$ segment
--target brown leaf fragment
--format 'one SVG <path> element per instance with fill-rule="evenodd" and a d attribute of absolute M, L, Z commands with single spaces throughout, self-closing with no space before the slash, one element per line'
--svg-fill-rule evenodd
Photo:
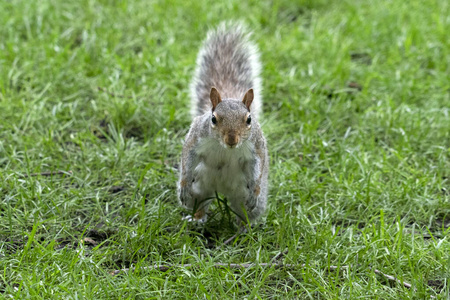
<path fill-rule="evenodd" d="M 359 83 L 351 81 L 351 82 L 348 83 L 347 86 L 352 89 L 354 89 L 360 91 L 362 90 L 362 85 L 359 84 Z"/>

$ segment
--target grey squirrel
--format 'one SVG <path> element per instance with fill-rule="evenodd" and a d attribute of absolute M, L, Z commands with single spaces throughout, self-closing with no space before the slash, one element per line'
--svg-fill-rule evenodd
<path fill-rule="evenodd" d="M 178 196 L 182 206 L 193 211 L 193 219 L 205 222 L 208 207 L 216 193 L 222 193 L 228 200 L 231 208 L 241 222 L 254 221 L 265 211 L 267 201 L 268 187 L 269 160 L 267 145 L 258 121 L 262 108 L 259 52 L 257 48 L 250 40 L 250 35 L 240 23 L 223 23 L 214 30 L 209 31 L 197 58 L 195 75 L 191 85 L 191 110 L 193 121 L 184 143 L 182 154 L 180 176 L 178 184 Z"/>

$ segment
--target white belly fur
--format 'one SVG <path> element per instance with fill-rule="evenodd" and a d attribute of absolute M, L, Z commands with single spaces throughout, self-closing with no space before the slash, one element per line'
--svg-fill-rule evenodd
<path fill-rule="evenodd" d="M 195 168 L 194 175 L 196 182 L 194 189 L 196 193 L 203 194 L 207 190 L 212 193 L 217 192 L 224 194 L 231 202 L 243 202 L 248 194 L 247 183 L 251 174 L 246 174 L 250 169 L 247 164 L 253 164 L 254 157 L 253 153 L 254 151 L 253 146 L 250 142 L 245 142 L 238 148 L 225 148 L 214 139 L 204 139 L 195 150 L 199 158 L 199 162 Z"/>

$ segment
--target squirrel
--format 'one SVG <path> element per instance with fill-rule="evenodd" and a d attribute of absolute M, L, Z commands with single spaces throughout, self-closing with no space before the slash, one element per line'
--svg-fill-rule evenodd
<path fill-rule="evenodd" d="M 237 216 L 238 223 L 252 222 L 262 215 L 267 205 L 269 162 L 267 144 L 258 121 L 262 108 L 259 52 L 257 46 L 250 41 L 250 34 L 241 23 L 222 23 L 214 30 L 209 31 L 197 58 L 194 78 L 191 84 L 191 112 L 193 120 L 183 146 L 178 189 L 178 197 L 182 206 L 193 211 L 193 215 L 187 218 L 206 222 L 208 207 L 216 193 L 221 193 L 228 199 L 230 208 Z"/>

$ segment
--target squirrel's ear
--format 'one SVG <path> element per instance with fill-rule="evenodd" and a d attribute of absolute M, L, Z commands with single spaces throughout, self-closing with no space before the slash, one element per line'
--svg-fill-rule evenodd
<path fill-rule="evenodd" d="M 246 94 L 245 94 L 242 102 L 246 105 L 247 109 L 250 111 L 250 106 L 253 100 L 254 96 L 254 94 L 253 89 L 249 89 Z"/>
<path fill-rule="evenodd" d="M 210 95 L 210 99 L 213 106 L 212 110 L 214 110 L 218 104 L 222 101 L 221 97 L 218 91 L 215 87 L 212 87 L 211 90 Z"/>

